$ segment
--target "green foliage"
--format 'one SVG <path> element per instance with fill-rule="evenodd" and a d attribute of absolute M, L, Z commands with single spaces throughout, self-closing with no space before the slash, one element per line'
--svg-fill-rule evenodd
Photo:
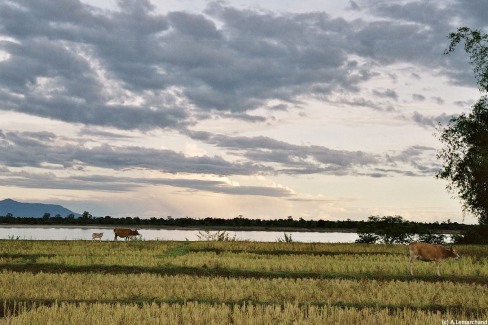
<path fill-rule="evenodd" d="M 440 139 L 446 146 L 438 153 L 438 158 L 444 161 L 444 165 L 437 175 L 438 178 L 447 179 L 449 182 L 446 188 L 451 192 L 457 192 L 463 203 L 463 211 L 472 213 L 479 218 L 479 224 L 488 224 L 488 98 L 482 97 L 473 107 L 472 113 L 467 114 L 463 114 L 452 119 L 447 127 L 443 129 Z"/>
<path fill-rule="evenodd" d="M 458 244 L 479 244 L 488 245 L 488 225 L 481 225 L 462 232 L 461 234 L 453 236 L 454 242 Z"/>
<path fill-rule="evenodd" d="M 426 230 L 426 231 L 418 236 L 418 240 L 422 242 L 425 242 L 433 244 L 441 244 L 439 245 L 445 244 L 445 239 L 444 235 L 435 233 L 429 230 Z"/>
<path fill-rule="evenodd" d="M 380 241 L 380 237 L 373 232 L 369 232 L 374 230 L 367 229 L 367 227 L 365 227 L 360 230 L 358 228 L 358 232 L 359 238 L 356 242 L 357 243 L 374 244 Z"/>
<path fill-rule="evenodd" d="M 211 232 L 207 230 L 208 231 L 200 231 L 197 235 L 199 241 L 236 241 L 236 237 L 237 236 L 231 237 L 227 231 L 218 231 L 214 233 Z"/>
<path fill-rule="evenodd" d="M 441 169 L 435 177 L 448 180 L 447 190 L 452 193 L 456 193 L 462 201 L 464 211 L 477 216 L 480 224 L 488 224 L 488 100 L 485 94 L 473 105 L 471 113 L 452 118 L 447 126 L 439 129 L 440 141 L 446 146 L 438 153 L 438 158 L 444 162 Z M 470 55 L 470 59 L 480 91 L 488 92 L 488 35 L 476 30 L 464 27 L 449 35 L 451 42 L 445 54 L 453 52 L 456 46 L 464 39 L 465 44 L 464 49 Z"/>
<path fill-rule="evenodd" d="M 419 240 L 432 243 L 443 243 L 444 239 L 444 236 L 440 234 L 435 234 L 427 228 L 417 223 L 413 223 L 405 220 L 399 216 L 386 216 L 382 217 L 374 216 L 370 216 L 367 223 L 361 225 L 357 230 L 359 238 L 356 242 L 359 243 L 367 243 L 371 244 L 375 243 L 392 244 L 406 244 L 416 240 L 419 236 Z"/>
<path fill-rule="evenodd" d="M 93 217 L 88 211 L 84 211 L 81 217 L 81 218 L 85 220 L 92 219 Z"/>
<path fill-rule="evenodd" d="M 488 91 L 488 35 L 478 30 L 472 30 L 467 27 L 460 27 L 457 32 L 448 34 L 451 41 L 449 48 L 445 50 L 444 54 L 448 54 L 454 51 L 457 45 L 464 39 L 465 44 L 464 49 L 470 56 L 470 64 L 473 65 L 473 69 L 480 91 Z"/>

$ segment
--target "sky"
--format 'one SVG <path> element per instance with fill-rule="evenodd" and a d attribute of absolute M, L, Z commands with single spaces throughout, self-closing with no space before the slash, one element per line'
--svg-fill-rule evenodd
<path fill-rule="evenodd" d="M 446 182 L 434 177 L 443 164 L 435 157 L 442 146 L 437 136 L 438 123 L 445 125 L 452 117 L 469 110 L 480 95 L 469 60 L 461 45 L 452 55 L 442 54 L 449 44 L 448 34 L 463 26 L 488 31 L 487 0 L 458 1 L 364 0 L 344 1 L 236 0 L 224 1 L 152 0 L 90 1 L 5 0 L 0 3 L 0 199 L 60 204 L 76 212 L 88 211 L 95 216 L 230 218 L 241 216 L 254 219 L 301 218 L 308 220 L 363 220 L 372 215 L 399 215 L 410 221 L 441 221 L 476 222 L 472 216 L 463 216 L 460 201 L 445 189 Z"/>

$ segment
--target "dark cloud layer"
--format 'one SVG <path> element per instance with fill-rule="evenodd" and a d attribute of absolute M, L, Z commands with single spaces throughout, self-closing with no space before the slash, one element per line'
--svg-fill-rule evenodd
<path fill-rule="evenodd" d="M 261 136 L 257 137 L 232 137 L 221 135 L 216 135 L 206 132 L 190 132 L 189 136 L 196 140 L 202 141 L 226 149 L 230 152 L 245 157 L 251 161 L 272 164 L 275 166 L 275 172 L 290 174 L 313 174 L 317 173 L 341 175 L 355 173 L 355 168 L 365 166 L 379 164 L 381 160 L 380 157 L 365 152 L 359 151 L 335 150 L 320 146 L 293 145 L 288 143 Z"/>
<path fill-rule="evenodd" d="M 290 190 L 284 188 L 260 186 L 232 186 L 222 181 L 218 181 L 194 179 L 150 178 L 122 177 L 114 177 L 103 175 L 77 176 L 58 176 L 53 173 L 13 172 L 6 170 L 0 169 L 0 178 L 5 174 L 9 174 L 9 178 L 2 179 L 2 186 L 10 186 L 32 188 L 73 190 L 82 190 L 120 192 L 134 191 L 136 188 L 152 186 L 168 186 L 193 191 L 202 191 L 225 194 L 236 195 L 244 195 L 274 197 L 289 197 L 293 195 Z"/>
<path fill-rule="evenodd" d="M 159 150 L 141 147 L 132 147 L 112 146 L 107 144 L 94 147 L 88 147 L 83 144 L 56 144 L 56 135 L 44 132 L 36 133 L 28 132 L 24 133 L 4 132 L 0 131 L 0 148 L 2 152 L 0 156 L 0 164 L 11 167 L 42 167 L 48 164 L 54 166 L 61 166 L 65 168 L 81 168 L 89 166 L 118 170 L 129 169 L 137 169 L 154 170 L 169 173 L 185 173 L 223 175 L 248 175 L 269 172 L 269 168 L 249 162 L 243 163 L 231 163 L 217 156 L 213 157 L 206 156 L 200 157 L 187 157 L 183 154 L 168 150 Z"/>
<path fill-rule="evenodd" d="M 293 145 L 265 137 L 232 137 L 204 132 L 192 132 L 189 137 L 224 149 L 231 155 L 238 157 L 238 161 L 230 161 L 218 156 L 202 156 L 190 157 L 175 151 L 132 146 L 116 146 L 107 144 L 91 147 L 79 141 L 68 141 L 49 132 L 4 132 L 0 131 L 0 166 L 7 168 L 40 168 L 54 171 L 61 169 L 83 172 L 87 167 L 93 167 L 117 171 L 138 170 L 155 171 L 173 174 L 218 175 L 222 176 L 241 175 L 302 174 L 357 175 L 369 170 L 369 174 L 378 174 L 377 169 L 385 165 L 396 166 L 397 162 L 410 166 L 411 174 L 422 175 L 426 170 L 418 165 L 418 157 L 424 152 L 431 152 L 432 148 L 416 147 L 404 154 L 381 156 L 359 151 L 335 150 L 320 146 Z M 427 160 L 424 165 L 430 167 L 433 163 Z M 399 168 L 395 173 L 403 174 Z M 381 176 L 388 176 L 387 172 Z M 411 159 L 406 158 L 410 155 Z"/>
<path fill-rule="evenodd" d="M 252 121 L 252 110 L 269 106 L 271 99 L 294 105 L 304 97 L 315 97 L 323 100 L 336 91 L 355 92 L 361 82 L 371 78 L 370 65 L 361 65 L 353 56 L 383 65 L 399 62 L 408 62 L 434 69 L 442 69 L 458 82 L 474 82 L 452 64 L 447 71 L 441 53 L 446 44 L 446 34 L 454 29 L 449 23 L 455 17 L 468 17 L 474 24 L 480 22 L 479 12 L 486 7 L 486 2 L 474 1 L 467 6 L 444 7 L 441 2 L 409 2 L 402 5 L 388 2 L 361 3 L 349 2 L 356 11 L 364 7 L 379 19 L 370 21 L 349 21 L 332 17 L 322 12 L 302 14 L 276 13 L 247 9 L 238 9 L 220 2 L 210 3 L 204 13 L 198 14 L 183 12 L 157 13 L 149 1 L 119 1 L 117 10 L 100 11 L 74 0 L 53 3 L 47 0 L 29 1 L 3 1 L 0 5 L 0 50 L 7 54 L 7 58 L 0 62 L 0 108 L 64 121 L 126 129 L 184 128 L 200 119 L 218 114 Z M 396 94 L 389 89 L 376 94 L 396 100 Z M 453 57 L 453 63 L 462 64 Z"/>

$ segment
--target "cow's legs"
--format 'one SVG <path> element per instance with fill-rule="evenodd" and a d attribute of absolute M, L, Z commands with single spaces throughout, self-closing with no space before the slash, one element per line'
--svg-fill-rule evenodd
<path fill-rule="evenodd" d="M 117 238 L 117 234 L 116 233 L 114 239 L 116 242 Z"/>
<path fill-rule="evenodd" d="M 409 267 L 411 275 L 415 275 L 413 273 L 413 267 L 414 255 L 411 251 L 410 255 L 409 264 L 410 267 Z"/>
<path fill-rule="evenodd" d="M 440 265 L 440 262 L 437 261 L 435 262 L 436 266 L 437 275 L 440 276 L 441 276 L 440 273 L 440 267 L 439 269 Z"/>

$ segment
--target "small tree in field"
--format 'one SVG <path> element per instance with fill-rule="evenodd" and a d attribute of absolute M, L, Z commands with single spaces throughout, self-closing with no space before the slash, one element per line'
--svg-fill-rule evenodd
<path fill-rule="evenodd" d="M 355 241 L 358 243 L 366 243 L 403 244 L 407 244 L 414 240 L 415 235 L 424 232 L 418 225 L 410 223 L 399 216 L 385 216 L 381 217 L 377 216 L 369 216 L 367 222 L 360 225 L 357 229 L 359 239 Z"/>
<path fill-rule="evenodd" d="M 471 112 L 452 118 L 447 126 L 440 129 L 440 140 L 446 146 L 438 153 L 438 158 L 444 162 L 442 168 L 435 177 L 448 180 L 447 190 L 458 195 L 463 205 L 463 211 L 471 213 L 477 217 L 480 224 L 488 225 L 488 99 L 486 95 L 488 91 L 488 35 L 480 31 L 470 29 L 462 26 L 457 32 L 449 34 L 450 45 L 444 54 L 450 54 L 462 40 L 465 44 L 464 49 L 470 55 L 470 59 L 478 86 L 483 96 L 473 106 Z"/>

